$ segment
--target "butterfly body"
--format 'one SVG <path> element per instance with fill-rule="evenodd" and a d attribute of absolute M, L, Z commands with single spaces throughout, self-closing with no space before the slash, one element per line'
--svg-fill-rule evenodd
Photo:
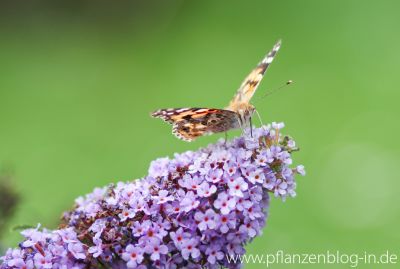
<path fill-rule="evenodd" d="M 154 112 L 151 115 L 162 119 L 167 122 L 173 125 L 173 134 L 179 138 L 186 141 L 192 141 L 198 137 L 215 133 L 227 132 L 228 130 L 242 128 L 249 126 L 252 116 L 255 111 L 255 107 L 249 102 L 254 94 L 264 74 L 280 47 L 280 41 L 278 41 L 273 48 L 251 73 L 245 79 L 234 97 L 225 109 L 204 108 L 179 108 L 161 109 Z"/>

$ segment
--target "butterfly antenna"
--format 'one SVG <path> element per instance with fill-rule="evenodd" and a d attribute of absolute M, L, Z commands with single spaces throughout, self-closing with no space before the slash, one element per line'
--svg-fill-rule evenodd
<path fill-rule="evenodd" d="M 260 97 L 255 101 L 255 103 L 274 93 L 279 90 L 295 82 L 292 81 L 294 80 L 288 80 L 287 82 L 279 87 L 267 92 L 267 93 Z"/>

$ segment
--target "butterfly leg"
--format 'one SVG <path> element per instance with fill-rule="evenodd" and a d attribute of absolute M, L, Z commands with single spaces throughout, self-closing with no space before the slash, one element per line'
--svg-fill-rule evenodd
<path fill-rule="evenodd" d="M 252 118 L 250 117 L 249 121 L 250 127 L 250 132 L 252 138 L 253 136 L 253 131 Z"/>
<path fill-rule="evenodd" d="M 229 133 L 225 132 L 225 138 L 224 145 L 226 145 L 228 140 L 228 134 Z"/>
<path fill-rule="evenodd" d="M 258 111 L 258 110 L 255 109 L 255 112 L 257 115 L 261 125 L 261 127 L 265 132 L 266 133 L 267 133 L 267 129 L 265 125 L 264 125 L 261 117 Z M 269 145 L 269 141 L 268 143 L 267 138 L 265 138 L 265 145 Z"/>
<path fill-rule="evenodd" d="M 255 109 L 255 113 L 256 113 L 260 122 L 262 128 L 266 131 L 265 125 L 264 125 L 261 117 L 258 111 L 258 110 Z"/>
<path fill-rule="evenodd" d="M 245 129 L 242 125 L 240 120 L 238 117 L 238 122 L 239 126 L 242 131 L 242 135 L 243 135 L 247 134 L 245 133 Z"/>

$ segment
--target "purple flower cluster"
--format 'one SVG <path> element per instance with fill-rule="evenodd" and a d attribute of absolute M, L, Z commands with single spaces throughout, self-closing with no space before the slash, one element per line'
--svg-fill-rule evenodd
<path fill-rule="evenodd" d="M 269 192 L 282 199 L 295 196 L 295 187 L 294 174 L 305 174 L 303 165 L 292 168 L 291 152 L 297 150 L 295 143 L 291 138 L 280 134 L 283 124 L 274 124 L 253 130 L 253 136 L 240 137 L 228 142 L 221 141 L 194 152 L 189 151 L 181 154 L 176 154 L 174 159 L 162 158 L 151 163 L 148 176 L 140 180 L 95 189 L 93 193 L 77 199 L 75 209 L 63 215 L 63 224 L 59 230 L 51 231 L 32 229 L 26 230 L 22 233 L 25 239 L 18 248 L 8 250 L 3 259 L 0 269 L 13 268 L 156 268 L 239 268 L 240 264 L 228 262 L 227 255 L 240 255 L 245 253 L 244 246 L 256 236 L 260 235 L 265 224 L 269 205 Z"/>

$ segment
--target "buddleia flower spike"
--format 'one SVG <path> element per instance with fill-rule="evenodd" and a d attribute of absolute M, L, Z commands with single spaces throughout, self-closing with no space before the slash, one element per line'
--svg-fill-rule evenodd
<path fill-rule="evenodd" d="M 292 152 L 297 150 L 295 143 L 290 137 L 282 135 L 279 130 L 284 124 L 273 123 L 272 126 L 253 130 L 253 137 L 239 137 L 225 143 L 221 141 L 198 150 L 175 154 L 174 158 L 161 158 L 152 162 L 147 177 L 130 182 L 121 182 L 101 188 L 97 188 L 91 193 L 76 199 L 74 209 L 64 214 L 60 228 L 55 230 L 48 230 L 36 228 L 23 231 L 24 239 L 17 248 L 9 249 L 3 258 L 1 269 L 18 268 L 75 268 L 222 268 L 240 268 L 239 258 L 233 261 L 230 257 L 246 254 L 245 246 L 261 233 L 266 222 L 271 195 L 282 199 L 295 196 L 296 183 L 295 174 L 305 174 L 303 166 L 292 166 Z"/>

